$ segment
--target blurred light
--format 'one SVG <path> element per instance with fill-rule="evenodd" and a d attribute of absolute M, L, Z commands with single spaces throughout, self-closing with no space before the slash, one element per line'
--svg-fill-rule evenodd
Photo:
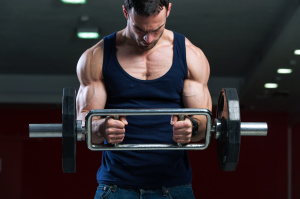
<path fill-rule="evenodd" d="M 99 37 L 99 33 L 97 32 L 78 32 L 77 34 L 78 38 L 83 39 L 98 39 Z"/>
<path fill-rule="evenodd" d="M 86 4 L 86 0 L 61 0 L 63 3 L 68 4 Z"/>
<path fill-rule="evenodd" d="M 277 73 L 280 74 L 291 74 L 292 73 L 292 69 L 285 68 L 281 68 L 277 70 Z"/>
<path fill-rule="evenodd" d="M 294 51 L 295 56 L 296 55 L 300 55 L 300 49 L 298 49 Z"/>
<path fill-rule="evenodd" d="M 99 36 L 98 30 L 97 28 L 87 27 L 79 27 L 77 30 L 77 37 L 81 39 L 98 39 L 100 35 Z"/>
<path fill-rule="evenodd" d="M 269 89 L 273 89 L 278 87 L 278 84 L 276 83 L 266 83 L 264 86 L 264 87 Z"/>

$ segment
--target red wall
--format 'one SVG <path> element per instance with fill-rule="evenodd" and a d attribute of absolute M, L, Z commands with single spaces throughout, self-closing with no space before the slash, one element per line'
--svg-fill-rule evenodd
<path fill-rule="evenodd" d="M 214 138 L 208 149 L 202 152 L 191 152 L 191 160 L 194 172 L 194 179 L 193 184 L 198 198 L 220 198 L 224 199 L 235 198 L 263 199 L 268 198 L 287 198 L 287 120 L 281 119 L 286 117 L 281 114 L 282 117 L 277 117 L 278 114 L 270 113 L 250 113 L 243 112 L 241 116 L 243 122 L 268 122 L 268 137 L 242 137 L 239 161 L 236 171 L 232 172 L 226 172 L 219 170 L 218 165 L 216 147 Z"/>
<path fill-rule="evenodd" d="M 300 146 L 299 142 L 300 138 L 300 124 L 296 124 L 298 125 L 294 125 L 292 129 L 292 141 L 293 139 L 292 146 L 292 198 L 300 198 L 300 157 Z"/>
<path fill-rule="evenodd" d="M 77 142 L 77 174 L 62 174 L 61 139 L 42 139 L 38 138 L 28 139 L 28 123 L 61 123 L 61 107 L 44 108 L 11 108 L 0 107 L 1 112 L 0 149 L 0 157 L 2 161 L 0 176 L 0 197 L 7 199 L 30 199 L 41 198 L 46 199 L 59 198 L 93 198 L 97 186 L 96 177 L 96 172 L 101 163 L 101 152 L 88 151 L 83 142 Z M 242 137 L 239 165 L 235 172 L 224 172 L 219 169 L 217 159 L 216 147 L 214 137 L 208 149 L 203 151 L 190 151 L 190 159 L 193 170 L 193 186 L 196 198 L 241 198 L 245 199 L 279 198 L 288 198 L 287 175 L 287 129 L 288 125 L 287 115 L 278 113 L 262 113 L 242 112 L 242 120 L 249 122 L 268 122 L 269 132 L 267 137 Z M 293 177 L 292 182 L 293 198 L 299 198 L 300 193 L 296 188 L 300 186 L 300 175 L 297 169 L 300 165 L 299 156 L 299 146 L 296 142 L 299 135 L 294 133 L 300 130 L 300 125 L 293 127 L 293 151 Z"/>

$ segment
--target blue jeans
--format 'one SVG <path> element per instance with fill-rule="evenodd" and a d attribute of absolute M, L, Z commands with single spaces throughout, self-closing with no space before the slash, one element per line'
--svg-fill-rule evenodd
<path fill-rule="evenodd" d="M 97 189 L 94 199 L 195 199 L 192 189 L 191 185 L 176 186 L 170 187 L 163 187 L 159 189 L 131 189 L 127 188 L 119 187 L 116 185 L 110 185 L 100 184 L 98 188 Z"/>

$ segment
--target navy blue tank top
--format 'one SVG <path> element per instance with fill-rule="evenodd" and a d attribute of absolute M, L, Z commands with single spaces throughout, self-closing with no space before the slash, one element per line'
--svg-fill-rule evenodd
<path fill-rule="evenodd" d="M 174 32 L 173 61 L 172 65 L 168 72 L 159 78 L 152 80 L 142 80 L 135 78 L 130 75 L 122 68 L 117 59 L 116 52 L 116 33 L 110 35 L 104 38 L 103 74 L 107 95 L 106 109 L 137 109 L 160 108 L 183 108 L 182 95 L 183 85 L 187 75 L 187 71 L 185 41 L 185 37 L 178 33 Z M 100 184 L 116 185 L 131 188 L 144 188 L 142 189 L 158 188 L 164 186 L 177 186 L 191 183 L 192 175 L 191 168 L 189 162 L 187 151 L 169 151 L 158 150 L 154 151 L 104 151 L 102 155 L 102 163 L 97 175 L 97 179 Z M 172 138 L 174 133 L 170 124 L 171 116 L 127 116 L 128 124 L 125 129 L 125 137 L 123 143 L 129 143 L 133 144 L 137 143 L 162 143 L 167 144 L 171 143 L 175 144 Z"/>

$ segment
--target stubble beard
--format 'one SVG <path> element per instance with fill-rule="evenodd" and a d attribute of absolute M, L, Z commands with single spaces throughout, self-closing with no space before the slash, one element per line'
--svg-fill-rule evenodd
<path fill-rule="evenodd" d="M 130 25 L 129 28 L 129 30 L 130 34 L 135 41 L 136 43 L 141 49 L 146 51 L 152 49 L 157 43 L 161 37 L 164 31 L 162 31 L 162 32 L 158 39 L 154 41 L 152 45 L 148 46 L 145 46 L 141 44 L 141 41 L 139 41 L 131 29 Z"/>

